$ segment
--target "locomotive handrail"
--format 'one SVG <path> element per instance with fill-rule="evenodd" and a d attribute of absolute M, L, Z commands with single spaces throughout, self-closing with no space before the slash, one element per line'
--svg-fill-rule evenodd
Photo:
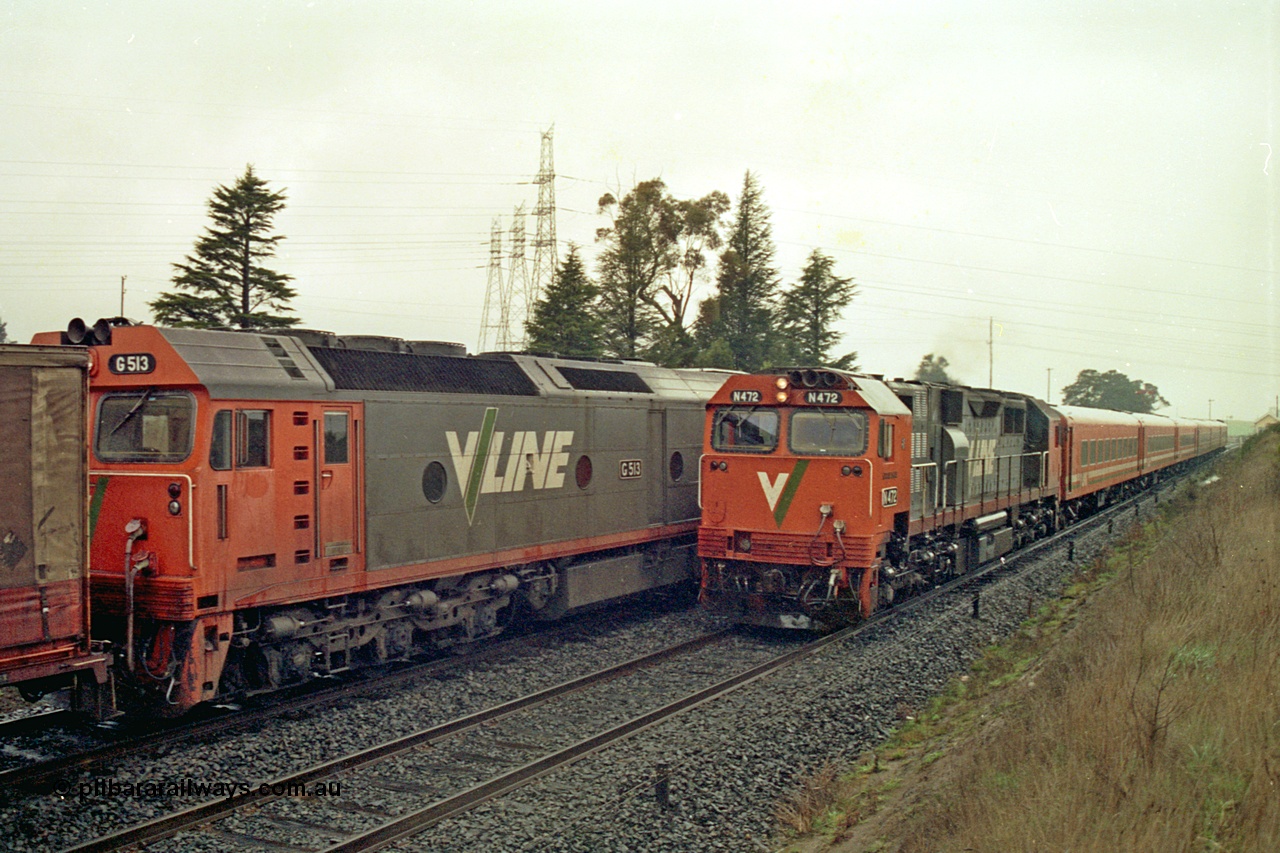
<path fill-rule="evenodd" d="M 699 455 L 698 462 L 697 497 L 697 505 L 700 511 L 703 507 L 702 494 L 702 466 L 707 455 L 704 453 Z"/>
<path fill-rule="evenodd" d="M 935 515 L 938 504 L 938 479 L 935 475 L 933 479 L 933 503 L 932 508 Z M 931 461 L 926 463 L 917 463 L 910 465 L 913 472 L 917 469 L 934 468 L 936 475 L 936 470 L 938 466 L 936 462 Z M 923 473 L 921 479 L 925 479 Z"/>

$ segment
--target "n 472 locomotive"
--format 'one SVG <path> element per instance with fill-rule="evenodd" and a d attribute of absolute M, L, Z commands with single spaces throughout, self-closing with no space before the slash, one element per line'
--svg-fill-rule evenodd
<path fill-rule="evenodd" d="M 864 618 L 901 595 L 934 584 L 1007 553 L 1117 499 L 1154 483 L 1162 474 L 1225 446 L 1224 423 L 1049 405 L 1025 394 L 896 380 L 823 369 L 784 369 L 730 377 L 708 405 L 701 488 L 702 524 L 699 533 L 703 601 L 748 623 L 797 628 L 831 627 Z"/>
<path fill-rule="evenodd" d="M 219 700 L 496 634 L 518 609 L 548 619 L 614 598 L 696 577 L 697 465 L 705 403 L 722 378 L 709 373 L 521 355 L 466 356 L 456 345 L 300 332 L 265 333 L 171 329 L 100 320 L 92 329 L 75 320 L 65 333 L 38 334 L 35 343 L 87 345 L 90 355 L 90 556 L 95 635 L 114 641 L 124 679 L 140 686 L 161 712 L 177 713 L 203 701 Z"/>

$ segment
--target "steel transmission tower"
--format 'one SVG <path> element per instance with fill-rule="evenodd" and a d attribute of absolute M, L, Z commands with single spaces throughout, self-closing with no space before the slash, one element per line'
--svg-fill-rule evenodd
<path fill-rule="evenodd" d="M 505 292 L 502 329 L 497 343 L 500 350 L 522 350 L 525 337 L 524 323 L 528 314 L 524 297 L 530 289 L 528 265 L 526 261 L 525 216 L 524 204 L 520 203 L 515 210 L 511 230 L 511 244 L 508 285 Z"/>
<path fill-rule="evenodd" d="M 482 319 L 477 352 L 484 352 L 497 345 L 497 341 L 506 336 L 508 300 L 505 291 L 502 262 L 502 231 L 500 219 L 495 217 L 492 223 L 487 285 L 482 314 Z"/>
<path fill-rule="evenodd" d="M 538 188 L 537 205 L 534 212 L 536 219 L 536 235 L 534 241 L 534 253 L 533 274 L 525 295 L 525 317 L 532 316 L 535 304 L 552 282 L 558 265 L 556 230 L 555 176 L 553 149 L 553 126 L 541 135 L 540 169 L 534 181 Z M 522 326 L 521 339 L 526 339 Z"/>
<path fill-rule="evenodd" d="M 538 188 L 536 236 L 533 241 L 534 251 L 533 273 L 531 277 L 526 260 L 525 212 L 523 203 L 515 209 L 511 230 L 511 246 L 506 279 L 503 275 L 501 229 L 497 218 L 492 225 L 487 284 L 478 349 L 523 350 L 527 340 L 525 325 L 543 291 L 552 282 L 558 263 L 552 136 L 553 128 L 542 134 L 539 172 L 534 181 Z"/>

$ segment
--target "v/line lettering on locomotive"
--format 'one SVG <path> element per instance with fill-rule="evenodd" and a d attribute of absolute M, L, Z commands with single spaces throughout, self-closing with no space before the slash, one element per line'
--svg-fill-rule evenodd
<path fill-rule="evenodd" d="M 447 431 L 445 435 L 467 511 L 468 523 L 473 525 L 475 508 L 480 494 L 522 492 L 527 482 L 533 490 L 558 489 L 564 485 L 564 467 L 570 458 L 567 449 L 573 442 L 574 431 L 546 431 L 540 438 L 537 431 L 513 432 L 502 475 L 498 471 L 505 440 L 505 432 L 495 430 L 498 408 L 490 407 L 485 410 L 481 430 L 469 432 L 463 444 L 456 431 Z"/>
<path fill-rule="evenodd" d="M 219 701 L 500 634 L 516 614 L 547 620 L 645 590 L 697 580 L 698 476 L 683 460 L 699 458 L 704 405 L 724 378 L 716 372 L 510 354 L 468 356 L 456 345 L 302 331 L 240 332 L 143 327 L 118 318 L 37 335 L 34 343 L 75 353 L 88 377 L 87 410 L 92 432 L 76 445 L 88 458 L 70 491 L 94 525 L 79 611 L 86 619 L 91 598 L 94 636 L 112 645 L 116 684 L 150 713 L 173 715 L 206 701 Z M 105 654 L 86 664 L 105 672 Z M 619 477 L 593 477 L 593 471 L 615 471 Z"/>

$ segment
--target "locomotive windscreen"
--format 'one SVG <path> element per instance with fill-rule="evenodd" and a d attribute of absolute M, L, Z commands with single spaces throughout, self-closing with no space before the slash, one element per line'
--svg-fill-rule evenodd
<path fill-rule="evenodd" d="M 509 361 L 313 347 L 308 349 L 312 355 L 330 375 L 339 389 L 417 392 L 458 393 L 516 396 L 537 396 L 536 386 L 515 363 Z"/>

